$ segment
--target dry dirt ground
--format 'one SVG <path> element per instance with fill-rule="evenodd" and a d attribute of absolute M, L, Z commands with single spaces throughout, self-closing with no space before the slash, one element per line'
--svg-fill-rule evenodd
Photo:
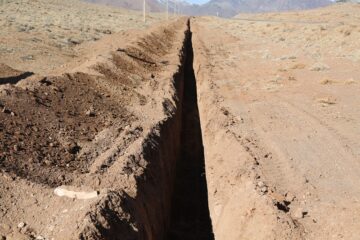
<path fill-rule="evenodd" d="M 200 115 L 202 122 L 211 217 L 216 239 L 359 239 L 360 190 L 359 186 L 360 158 L 360 111 L 359 107 L 360 75 L 360 5 L 338 5 L 327 8 L 296 13 L 246 15 L 230 20 L 222 20 L 214 18 L 197 18 L 192 21 L 193 43 L 195 58 L 194 70 L 197 74 Z M 215 108 L 209 107 L 216 105 L 230 119 L 226 121 Z"/>
<path fill-rule="evenodd" d="M 148 17 L 146 25 L 143 22 L 142 13 L 86 3 L 75 0 L 69 0 L 65 1 L 59 0 L 4 0 L 0 2 L 0 27 L 1 31 L 0 42 L 0 62 L 8 65 L 16 69 L 35 72 L 41 74 L 48 74 L 57 69 L 64 71 L 64 65 L 75 58 L 79 58 L 85 60 L 88 55 L 93 53 L 93 48 L 84 43 L 92 43 L 109 34 L 123 32 L 130 29 L 138 30 L 143 29 L 161 19 L 159 15 L 152 14 Z"/>
<path fill-rule="evenodd" d="M 0 170 L 0 239 L 11 239 L 207 239 L 359 239 L 360 213 L 360 140 L 359 80 L 360 44 L 360 6 L 353 3 L 309 11 L 277 14 L 242 15 L 230 20 L 212 17 L 180 18 L 158 23 L 162 15 L 152 17 L 147 24 L 143 24 L 139 13 L 118 10 L 72 1 L 5 1 L 0 7 Z"/>

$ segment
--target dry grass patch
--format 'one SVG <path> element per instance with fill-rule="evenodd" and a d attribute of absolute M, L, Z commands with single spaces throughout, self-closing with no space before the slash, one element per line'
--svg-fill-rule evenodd
<path fill-rule="evenodd" d="M 320 83 L 323 85 L 330 85 L 336 83 L 336 81 L 329 79 L 323 79 L 323 81 L 322 79 Z"/>
<path fill-rule="evenodd" d="M 307 66 L 305 64 L 299 63 L 297 64 L 296 64 L 291 68 L 294 69 L 303 69 Z"/>
<path fill-rule="evenodd" d="M 357 82 L 352 78 L 351 78 L 347 80 L 346 79 L 345 84 L 350 85 L 350 84 L 354 84 Z"/>
<path fill-rule="evenodd" d="M 317 98 L 316 100 L 317 102 L 322 104 L 323 106 L 332 105 L 336 104 L 337 102 L 337 100 L 333 97 L 331 97 L 327 96 L 329 97 L 325 97 Z"/>

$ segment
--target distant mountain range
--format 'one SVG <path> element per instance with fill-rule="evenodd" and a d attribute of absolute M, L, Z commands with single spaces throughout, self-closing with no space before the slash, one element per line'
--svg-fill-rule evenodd
<path fill-rule="evenodd" d="M 143 6 L 143 0 L 84 0 L 84 1 L 92 3 L 114 6 L 124 8 L 132 10 L 142 10 Z M 152 12 L 156 12 L 165 11 L 165 5 L 160 2 L 161 1 L 155 0 L 146 0 L 146 9 Z"/>
<path fill-rule="evenodd" d="M 177 1 L 178 8 L 182 14 L 191 15 L 218 15 L 222 17 L 232 17 L 240 13 L 246 13 L 267 12 L 280 11 L 297 10 L 308 9 L 326 6 L 333 3 L 331 0 L 212 0 L 207 3 L 202 5 L 190 4 L 184 1 Z M 141 10 L 143 5 L 143 0 L 84 0 L 84 1 L 109 5 L 135 10 Z M 154 12 L 165 11 L 165 4 L 166 0 L 146 0 L 148 10 Z M 170 10 L 173 11 L 174 7 L 173 1 L 169 1 Z"/>
<path fill-rule="evenodd" d="M 207 3 L 203 5 L 193 8 L 188 6 L 184 12 L 189 13 L 192 15 L 218 15 L 222 17 L 232 17 L 240 13 L 247 13 L 268 12 L 281 11 L 298 10 L 309 9 L 314 8 L 321 7 L 334 3 L 329 0 L 212 0 Z"/>

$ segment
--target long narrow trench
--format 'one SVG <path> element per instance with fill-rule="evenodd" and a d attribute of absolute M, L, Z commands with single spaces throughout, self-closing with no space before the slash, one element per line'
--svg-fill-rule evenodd
<path fill-rule="evenodd" d="M 168 230 L 167 240 L 209 240 L 214 239 L 208 205 L 207 183 L 205 171 L 204 154 L 199 114 L 197 102 L 197 98 L 196 81 L 193 66 L 193 52 L 190 32 L 190 38 L 187 44 L 187 53 L 185 67 L 183 105 L 181 139 L 181 154 L 176 166 L 176 174 L 172 204 L 170 229 Z"/>

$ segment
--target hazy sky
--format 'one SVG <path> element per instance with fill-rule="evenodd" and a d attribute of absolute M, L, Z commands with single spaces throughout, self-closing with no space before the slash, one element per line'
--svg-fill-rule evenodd
<path fill-rule="evenodd" d="M 187 0 L 187 2 L 199 4 L 205 3 L 209 1 L 210 0 Z"/>

